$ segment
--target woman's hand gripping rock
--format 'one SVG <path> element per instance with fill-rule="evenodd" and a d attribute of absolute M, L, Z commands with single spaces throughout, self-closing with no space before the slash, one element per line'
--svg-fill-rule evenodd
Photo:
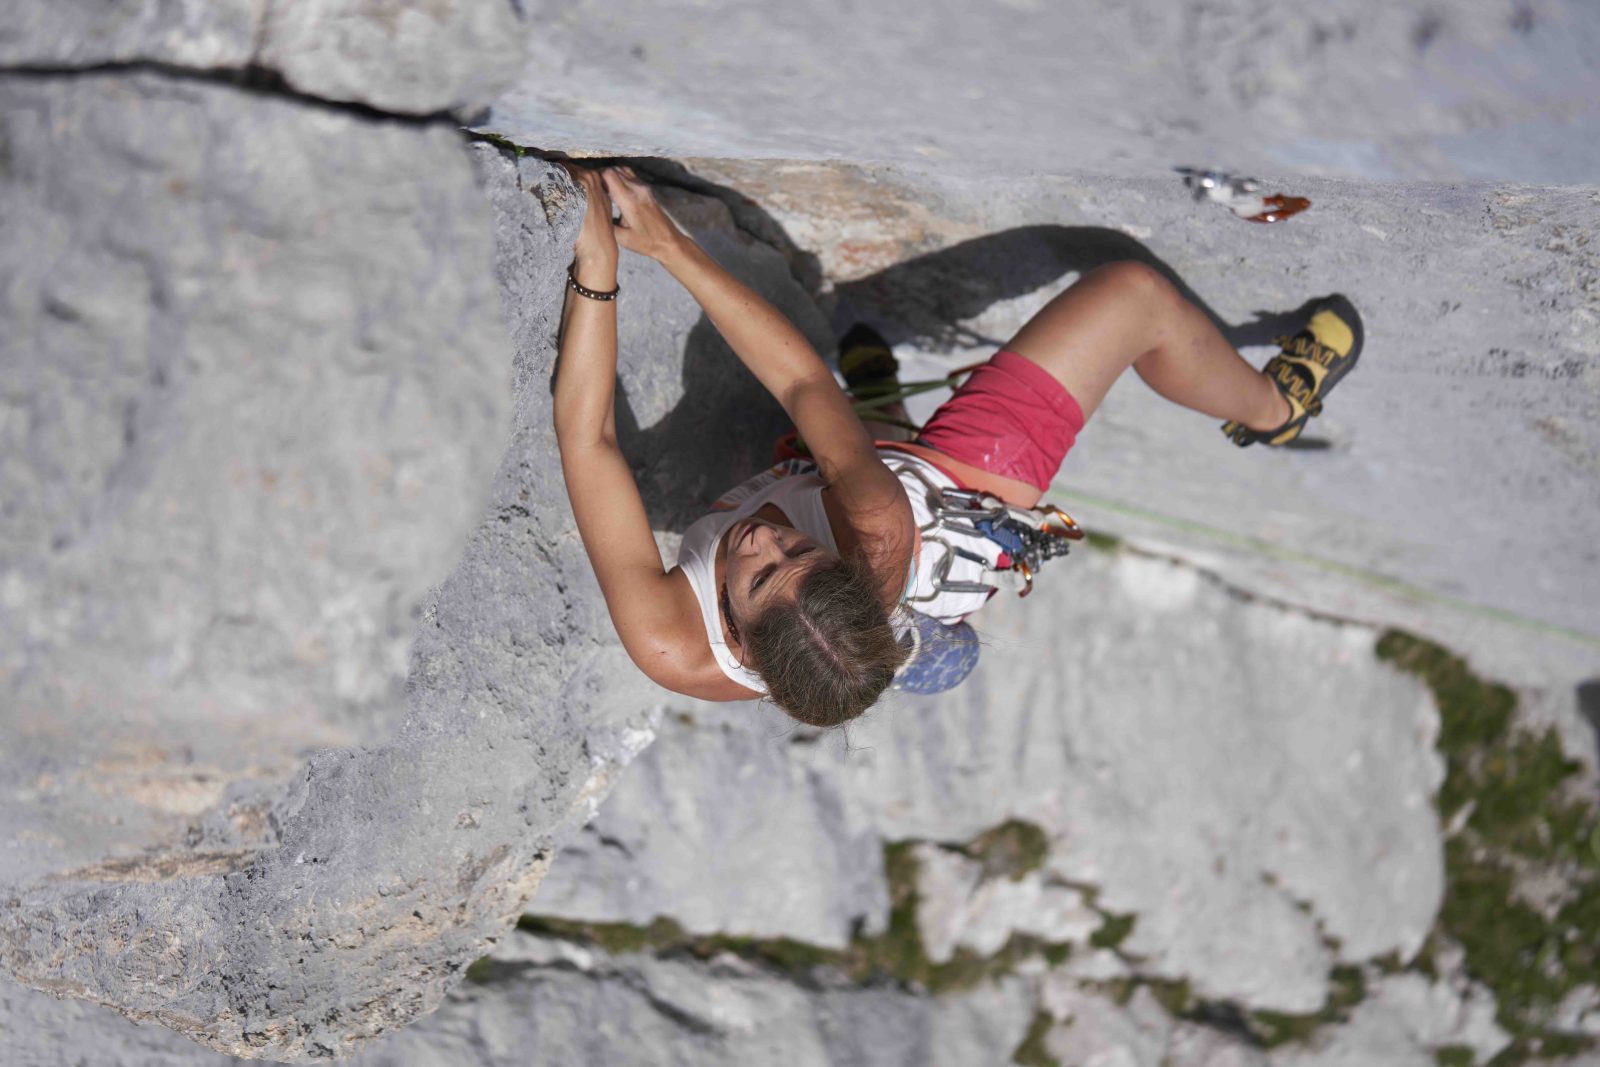
<path fill-rule="evenodd" d="M 562 163 L 577 185 L 583 189 L 587 199 L 587 208 L 583 223 L 574 245 L 575 275 L 580 285 L 601 291 L 615 289 L 619 252 L 612 216 L 612 202 L 599 171 L 566 163 Z"/>
<path fill-rule="evenodd" d="M 677 251 L 688 239 L 667 215 L 655 198 L 649 187 L 640 180 L 630 166 L 606 168 L 601 174 L 607 189 L 620 212 L 615 228 L 616 241 L 624 248 L 659 261 Z"/>

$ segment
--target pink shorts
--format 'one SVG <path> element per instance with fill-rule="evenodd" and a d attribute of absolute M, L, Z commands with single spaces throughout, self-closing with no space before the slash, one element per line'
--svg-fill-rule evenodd
<path fill-rule="evenodd" d="M 923 429 L 917 443 L 989 473 L 1031 485 L 1043 492 L 1048 488 L 1086 420 L 1077 401 L 1061 383 L 1039 365 L 1014 352 L 1002 349 L 973 373 L 935 413 Z"/>

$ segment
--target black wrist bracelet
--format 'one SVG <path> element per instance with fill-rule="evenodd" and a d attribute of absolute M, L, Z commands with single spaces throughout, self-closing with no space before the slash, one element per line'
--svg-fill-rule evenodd
<path fill-rule="evenodd" d="M 608 292 L 602 292 L 589 289 L 583 286 L 575 279 L 575 263 L 568 268 L 569 282 L 569 287 L 584 297 L 599 301 L 614 301 L 620 292 L 620 285 Z"/>

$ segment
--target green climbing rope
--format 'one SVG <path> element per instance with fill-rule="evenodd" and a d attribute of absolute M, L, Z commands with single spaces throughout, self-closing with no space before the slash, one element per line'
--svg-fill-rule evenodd
<path fill-rule="evenodd" d="M 1286 561 L 1309 565 L 1416 602 L 1434 604 L 1534 631 L 1558 635 L 1587 646 L 1600 648 L 1600 636 L 1573 628 L 1517 614 L 1508 610 L 1451 597 L 1394 577 L 1283 546 L 1258 538 L 1191 520 L 1158 512 L 1053 484 L 1049 494 L 1089 507 L 1122 514 Z"/>

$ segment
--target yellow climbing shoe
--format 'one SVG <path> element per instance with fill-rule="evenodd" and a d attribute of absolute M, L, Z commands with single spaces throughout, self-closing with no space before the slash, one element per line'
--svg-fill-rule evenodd
<path fill-rule="evenodd" d="M 1235 421 L 1225 422 L 1220 429 L 1236 444 L 1242 447 L 1261 442 L 1278 447 L 1298 438 L 1309 419 L 1321 413 L 1326 394 L 1356 366 L 1363 343 L 1363 326 L 1359 315 L 1346 297 L 1336 294 L 1316 303 L 1306 327 L 1294 335 L 1278 339 L 1282 350 L 1270 359 L 1263 370 L 1287 400 L 1291 411 L 1289 419 L 1273 430 L 1255 431 Z"/>

